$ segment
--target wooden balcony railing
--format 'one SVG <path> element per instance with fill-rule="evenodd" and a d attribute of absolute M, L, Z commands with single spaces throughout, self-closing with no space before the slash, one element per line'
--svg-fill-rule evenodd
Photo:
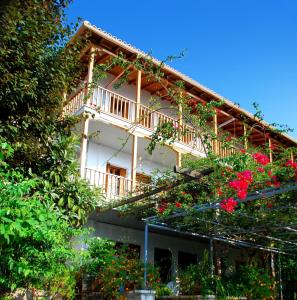
<path fill-rule="evenodd" d="M 111 198 L 112 199 L 117 198 L 121 196 L 126 196 L 132 193 L 133 186 L 132 184 L 132 180 L 129 179 L 121 176 L 113 175 L 115 174 L 106 173 L 92 169 L 86 167 L 85 172 L 85 179 L 89 180 L 89 185 L 101 188 L 104 192 L 107 198 Z"/>
<path fill-rule="evenodd" d="M 100 111 L 132 123 L 136 122 L 135 118 L 137 105 L 136 102 L 130 99 L 113 92 L 107 89 L 97 86 L 91 95 L 87 105 Z M 153 131 L 159 124 L 170 123 L 175 127 L 180 129 L 180 131 L 184 133 L 180 135 L 179 142 L 191 147 L 203 153 L 205 152 L 201 139 L 198 138 L 193 127 L 184 124 L 180 128 L 178 120 L 172 117 L 155 110 L 155 111 L 140 103 L 139 108 L 139 116 L 138 125 L 143 127 L 148 130 Z M 82 88 L 75 93 L 64 108 L 64 112 L 70 114 L 78 110 L 84 103 L 85 97 L 86 97 L 85 88 Z"/>
<path fill-rule="evenodd" d="M 64 113 L 67 114 L 72 114 L 79 110 L 84 104 L 84 102 L 86 95 L 86 89 L 87 88 L 83 87 L 81 88 L 80 88 L 72 94 L 64 107 Z"/>
<path fill-rule="evenodd" d="M 153 187 L 149 184 L 141 182 L 135 182 L 134 187 L 132 180 L 128 178 L 108 173 L 103 172 L 88 168 L 85 168 L 85 179 L 89 181 L 90 186 L 100 187 L 105 194 L 107 198 L 111 199 L 115 199 L 120 197 L 137 194 L 145 191 Z"/>

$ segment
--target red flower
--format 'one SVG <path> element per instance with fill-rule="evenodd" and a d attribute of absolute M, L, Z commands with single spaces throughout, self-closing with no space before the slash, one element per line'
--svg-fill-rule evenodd
<path fill-rule="evenodd" d="M 226 139 L 226 141 L 230 142 L 232 139 L 232 137 L 231 136 L 227 136 Z"/>
<path fill-rule="evenodd" d="M 240 149 L 240 152 L 244 154 L 246 153 L 246 150 L 244 149 Z"/>
<path fill-rule="evenodd" d="M 233 200 L 235 199 L 231 197 L 232 198 L 225 199 L 221 201 L 220 206 L 224 211 L 225 209 L 225 211 L 230 213 L 234 211 L 234 210 L 237 205 L 237 201 Z"/>
<path fill-rule="evenodd" d="M 222 196 L 223 194 L 222 189 L 220 188 L 217 189 L 217 194 L 218 196 Z"/>
<path fill-rule="evenodd" d="M 184 191 L 182 191 L 182 192 L 180 193 L 184 195 L 188 193 Z"/>
<path fill-rule="evenodd" d="M 260 167 L 258 167 L 257 170 L 258 172 L 263 173 L 265 171 L 264 168 Z"/>
<path fill-rule="evenodd" d="M 275 150 L 275 147 L 272 143 L 269 147 L 270 150 Z"/>
<path fill-rule="evenodd" d="M 281 183 L 278 181 L 274 181 L 273 183 L 274 187 L 278 187 L 277 188 L 281 186 Z"/>
<path fill-rule="evenodd" d="M 272 202 L 271 204 L 270 202 L 266 204 L 266 207 L 270 209 L 273 207 Z"/>
<path fill-rule="evenodd" d="M 247 191 L 245 190 L 239 190 L 237 196 L 238 194 L 238 198 L 242 200 L 244 200 L 247 196 Z"/>
<path fill-rule="evenodd" d="M 163 213 L 165 210 L 165 208 L 163 207 L 159 207 L 158 211 L 159 213 Z"/>
<path fill-rule="evenodd" d="M 285 166 L 290 167 L 294 168 L 292 169 L 297 169 L 297 163 L 292 160 L 288 160 L 285 165 Z"/>
<path fill-rule="evenodd" d="M 246 181 L 250 183 L 254 182 L 253 181 L 252 175 L 252 171 L 248 170 L 245 170 L 245 171 L 237 173 L 237 178 L 241 180 Z"/>
<path fill-rule="evenodd" d="M 238 191 L 239 190 L 247 190 L 247 189 L 249 185 L 249 183 L 247 181 L 243 180 L 236 180 L 229 183 L 230 188 L 231 188 Z"/>
<path fill-rule="evenodd" d="M 260 153 L 255 153 L 252 157 L 260 164 L 264 166 L 268 164 L 270 162 L 269 158 L 265 155 Z"/>
<path fill-rule="evenodd" d="M 176 202 L 175 205 L 177 208 L 181 208 L 182 204 L 180 202 Z"/>

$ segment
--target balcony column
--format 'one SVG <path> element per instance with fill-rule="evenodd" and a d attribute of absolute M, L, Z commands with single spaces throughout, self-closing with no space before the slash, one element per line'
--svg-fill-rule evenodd
<path fill-rule="evenodd" d="M 83 118 L 83 122 L 82 139 L 81 145 L 80 160 L 80 172 L 81 178 L 84 178 L 86 165 L 87 155 L 87 149 L 88 137 L 89 121 L 89 117 L 88 115 Z"/>
<path fill-rule="evenodd" d="M 91 100 L 92 85 L 93 77 L 93 73 L 95 58 L 95 48 L 92 46 L 90 49 L 90 57 L 88 66 L 87 81 L 87 98 L 86 103 L 87 105 L 90 104 Z"/>
<path fill-rule="evenodd" d="M 136 90 L 136 107 L 135 116 L 135 120 L 138 124 L 139 121 L 140 113 L 141 93 L 141 80 L 142 74 L 140 70 L 137 70 Z"/>
<path fill-rule="evenodd" d="M 269 145 L 269 157 L 271 163 L 273 160 L 272 145 L 272 141 L 270 137 L 268 141 Z"/>
<path fill-rule="evenodd" d="M 213 128 L 215 136 L 215 139 L 213 145 L 213 149 L 214 153 L 218 154 L 218 123 L 217 114 L 217 110 L 215 110 L 215 113 L 213 117 Z"/>
<path fill-rule="evenodd" d="M 88 114 L 87 114 L 83 116 L 82 133 L 81 149 L 80 154 L 80 174 L 82 178 L 84 178 L 86 165 L 87 155 L 88 132 L 89 126 L 89 122 L 90 120 Z M 86 102 L 87 106 L 90 102 L 90 100 L 91 86 L 93 78 L 93 72 L 95 57 L 95 48 L 92 46 L 90 50 L 90 58 L 88 67 L 87 82 L 87 87 L 86 85 L 87 92 L 87 96 Z"/>
<path fill-rule="evenodd" d="M 244 149 L 247 150 L 248 148 L 248 143 L 247 130 L 247 126 L 244 122 L 243 124 L 244 134 Z"/>
<path fill-rule="evenodd" d="M 180 133 L 181 132 L 183 128 L 183 123 L 182 110 L 182 106 L 180 103 L 178 106 L 178 129 L 179 131 L 178 136 L 178 140 L 182 140 L 182 137 Z M 182 161 L 182 156 L 181 152 L 177 151 L 176 152 L 176 165 L 179 167 L 181 167 Z"/>
<path fill-rule="evenodd" d="M 136 174 L 137 164 L 138 144 L 138 136 L 134 133 L 133 132 L 132 139 L 132 152 L 131 171 L 132 189 L 133 191 L 136 185 Z M 139 121 L 140 113 L 141 90 L 141 75 L 142 75 L 140 70 L 137 70 L 136 92 L 136 98 L 135 117 L 135 121 L 136 125 Z"/>

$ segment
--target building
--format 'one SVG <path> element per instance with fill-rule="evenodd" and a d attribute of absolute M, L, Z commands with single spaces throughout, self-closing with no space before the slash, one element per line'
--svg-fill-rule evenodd
<path fill-rule="evenodd" d="M 169 106 L 170 99 L 164 92 L 164 83 L 150 80 L 140 71 L 135 69 L 129 75 L 128 81 L 118 89 L 114 89 L 113 84 L 125 73 L 125 69 L 119 66 L 114 66 L 105 78 L 95 83 L 93 79 L 93 71 L 94 65 L 106 62 L 110 57 L 116 56 L 122 51 L 127 59 L 132 61 L 138 55 L 146 56 L 143 52 L 133 47 L 84 21 L 76 35 L 90 34 L 91 42 L 81 55 L 86 67 L 83 83 L 75 92 L 68 96 L 68 101 L 64 111 L 70 114 L 82 114 L 87 111 L 92 114 L 94 118 L 82 119 L 80 130 L 84 133 L 81 147 L 80 160 L 81 176 L 89 180 L 90 184 L 101 187 L 105 191 L 107 198 L 111 201 L 129 193 L 140 183 L 148 184 L 155 169 L 162 170 L 181 164 L 181 155 L 186 152 L 199 157 L 207 155 L 201 142 L 194 134 L 192 129 L 179 118 L 177 112 L 171 110 Z M 246 148 L 250 145 L 257 146 L 264 143 L 268 143 L 274 147 L 283 146 L 287 147 L 296 146 L 296 141 L 287 135 L 274 132 L 268 124 L 258 119 L 248 112 L 238 107 L 230 101 L 226 100 L 218 110 L 213 120 L 214 131 L 222 130 L 230 133 L 234 142 L 234 150 L 226 150 L 217 140 L 213 145 L 215 152 L 222 156 L 228 156 L 230 152 Z M 174 275 L 178 265 L 182 266 L 195 261 L 209 245 L 207 240 L 183 237 L 176 234 L 154 230 L 150 235 L 150 239 L 148 251 L 148 260 L 162 265 L 164 272 L 162 276 L 164 281 L 170 281 Z M 95 213 L 91 216 L 89 223 L 95 228 L 95 234 L 99 236 L 109 238 L 119 242 L 125 242 L 138 249 L 142 258 L 144 254 L 144 235 L 143 230 L 144 226 L 142 222 L 131 217 L 119 218 L 116 211 L 111 211 L 99 215 Z M 170 67 L 165 65 L 162 70 L 165 74 L 165 84 L 169 85 L 178 80 L 183 80 L 185 84 L 185 90 L 194 101 L 207 102 L 213 99 L 220 101 L 223 97 Z M 151 135 L 156 125 L 161 122 L 171 122 L 187 129 L 187 134 L 171 145 L 157 147 L 153 154 L 149 155 L 146 150 Z M 152 95 L 157 98 L 163 110 L 150 111 L 150 99 Z M 250 137 L 242 144 L 236 144 L 236 138 L 244 135 L 247 130 L 251 131 Z M 84 83 L 94 83 L 95 87 L 89 97 Z M 156 60 L 152 60 L 155 65 L 160 63 Z M 234 257 L 239 254 L 234 250 Z M 269 159 L 273 159 L 271 151 Z M 86 97 L 88 102 L 83 103 Z"/>

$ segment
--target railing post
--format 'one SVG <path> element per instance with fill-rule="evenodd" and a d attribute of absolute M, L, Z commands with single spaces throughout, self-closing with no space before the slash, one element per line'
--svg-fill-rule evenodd
<path fill-rule="evenodd" d="M 213 117 L 213 123 L 215 138 L 213 145 L 213 150 L 216 155 L 218 152 L 218 123 L 217 114 L 217 110 L 215 110 L 215 113 Z"/>
<path fill-rule="evenodd" d="M 269 157 L 271 163 L 273 160 L 272 146 L 272 142 L 270 137 L 268 141 L 269 145 Z"/>
<path fill-rule="evenodd" d="M 137 70 L 136 90 L 136 99 L 135 116 L 135 122 L 139 122 L 140 111 L 141 95 L 141 80 L 142 74 L 140 70 Z"/>

